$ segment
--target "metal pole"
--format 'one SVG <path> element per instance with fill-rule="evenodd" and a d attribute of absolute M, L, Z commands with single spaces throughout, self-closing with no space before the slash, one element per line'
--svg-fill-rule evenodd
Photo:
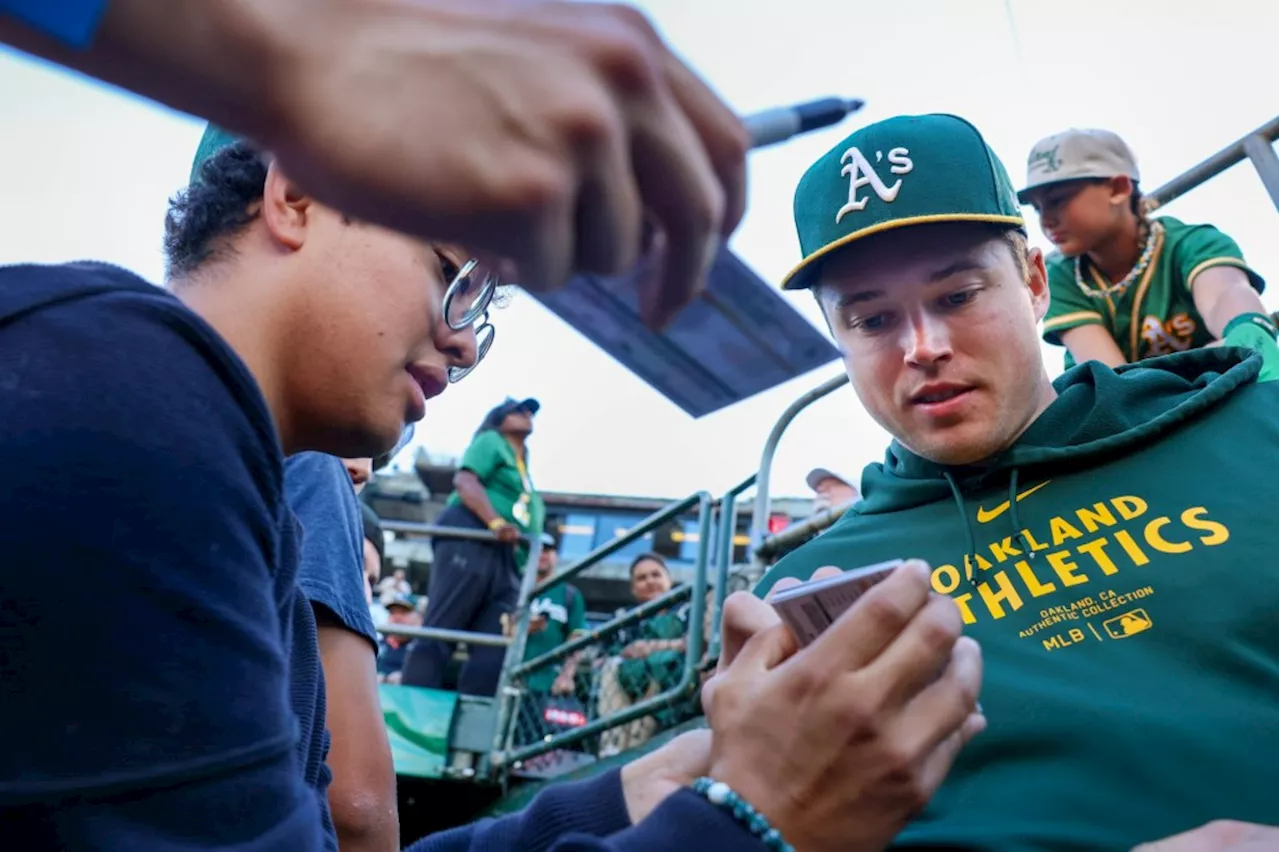
<path fill-rule="evenodd" d="M 717 572 L 711 629 L 707 638 L 708 646 L 707 658 L 712 661 L 718 658 L 720 650 L 720 628 L 722 620 L 723 606 L 727 591 L 728 580 L 733 558 L 733 540 L 735 535 L 738 512 L 737 499 L 740 494 L 752 486 L 756 481 L 758 475 L 752 474 L 728 491 L 721 499 L 719 513 L 719 526 L 717 530 L 715 555 Z"/>
<path fill-rule="evenodd" d="M 492 543 L 497 541 L 496 535 L 488 530 L 434 525 L 400 521 L 383 520 L 380 525 L 384 530 L 411 535 L 415 535 L 434 538 L 462 539 Z M 520 538 L 527 543 L 531 542 L 533 537 L 523 533 Z"/>
<path fill-rule="evenodd" d="M 540 595 L 547 590 L 576 576 L 671 520 L 677 518 L 697 505 L 701 499 L 701 494 L 695 494 L 682 500 L 670 504 L 658 510 L 618 537 L 594 550 L 566 568 L 536 585 L 533 591 L 534 596 Z"/>
<path fill-rule="evenodd" d="M 1258 137 L 1268 146 L 1280 136 L 1280 119 L 1273 119 L 1249 134 L 1238 139 L 1195 166 L 1172 179 L 1146 196 L 1153 205 L 1152 209 L 1165 205 L 1236 164 L 1245 158 L 1249 140 Z M 1270 151 L 1270 160 L 1272 165 L 1271 178 L 1268 189 L 1275 201 L 1275 153 Z M 1268 179 L 1262 168 L 1258 167 L 1260 176 L 1266 184 Z M 1254 142 L 1255 147 L 1260 143 Z"/>
<path fill-rule="evenodd" d="M 833 525 L 854 505 L 859 502 L 859 498 L 823 511 L 804 521 L 793 525 L 781 532 L 762 541 L 756 552 L 762 559 L 777 555 L 783 555 Z"/>
<path fill-rule="evenodd" d="M 762 453 L 757 479 L 757 489 L 750 533 L 753 552 L 767 534 L 767 522 L 769 507 L 770 474 L 774 456 L 783 433 L 798 414 L 810 405 L 848 383 L 848 375 L 843 373 L 829 379 L 800 397 L 783 412 L 769 435 Z"/>
<path fill-rule="evenodd" d="M 503 747 L 516 712 L 520 692 L 511 688 L 511 671 L 523 659 L 533 610 L 529 605 L 536 580 L 537 567 L 542 547 L 542 539 L 540 534 L 531 538 L 528 560 L 521 579 L 516 608 L 517 622 L 511 641 L 507 646 L 496 694 L 498 716 L 493 739 L 493 752 L 499 752 Z"/>
<path fill-rule="evenodd" d="M 377 632 L 387 635 L 432 639 L 448 642 L 484 646 L 505 647 L 511 643 L 511 639 L 501 635 L 437 628 L 418 627 L 398 624 L 387 624 L 376 628 Z"/>
<path fill-rule="evenodd" d="M 1244 152 L 1252 162 L 1274 205 L 1280 210 L 1280 161 L 1270 141 L 1260 135 L 1251 135 L 1243 140 Z"/>

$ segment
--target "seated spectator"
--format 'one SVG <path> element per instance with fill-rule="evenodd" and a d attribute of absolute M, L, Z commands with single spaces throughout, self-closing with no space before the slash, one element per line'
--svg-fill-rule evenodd
<path fill-rule="evenodd" d="M 690 604 L 684 603 L 649 616 L 638 623 L 618 631 L 609 647 L 610 658 L 606 661 L 601 674 L 597 712 L 603 717 L 674 687 L 679 683 L 684 668 Z M 685 707 L 667 708 L 607 732 L 601 738 L 601 756 L 606 756 L 638 746 L 649 739 L 657 730 L 676 724 L 688 715 Z M 672 590 L 672 578 L 664 559 L 653 552 L 637 556 L 630 567 L 631 592 L 639 605 L 658 599 Z"/>
<path fill-rule="evenodd" d="M 412 588 L 406 577 L 405 569 L 396 569 L 391 576 L 383 578 L 377 588 L 378 594 L 384 605 L 399 597 L 407 597 L 412 595 Z"/>
<path fill-rule="evenodd" d="M 400 677 L 408 647 L 413 638 L 393 635 L 383 635 L 380 645 L 377 660 L 377 669 L 380 681 L 391 683 L 399 683 Z M 416 627 L 421 626 L 423 617 L 409 598 L 399 597 L 391 601 L 387 606 L 389 624 Z"/>

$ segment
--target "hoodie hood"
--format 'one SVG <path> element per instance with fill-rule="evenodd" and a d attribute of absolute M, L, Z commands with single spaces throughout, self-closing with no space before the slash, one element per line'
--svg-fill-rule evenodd
<path fill-rule="evenodd" d="M 1015 540 L 1024 540 L 1018 513 L 1019 481 L 1050 476 L 1067 466 L 1077 471 L 1147 444 L 1193 420 L 1257 378 L 1263 358 L 1244 349 L 1214 347 L 1150 359 L 1113 370 L 1098 362 L 1087 362 L 1064 373 L 1053 384 L 1058 397 L 1010 448 L 981 465 L 949 466 L 933 463 L 893 441 L 882 464 L 868 466 L 863 479 L 864 499 L 858 510 L 861 515 L 900 511 L 950 498 L 963 521 L 967 554 L 975 554 L 974 533 L 965 508 L 966 495 L 1007 484 L 1009 506 L 1008 521 Z"/>
<path fill-rule="evenodd" d="M 861 515 L 899 511 L 950 497 L 956 488 L 962 493 L 989 488 L 1013 477 L 1017 472 L 1047 474 L 1068 464 L 1074 470 L 1148 442 L 1196 418 L 1257 378 L 1263 359 L 1246 349 L 1215 347 L 1150 359 L 1113 370 L 1095 361 L 1073 367 L 1054 382 L 1057 398 L 1010 448 L 982 465 L 944 466 L 923 458 L 893 440 L 882 463 L 871 464 L 864 470 Z"/>

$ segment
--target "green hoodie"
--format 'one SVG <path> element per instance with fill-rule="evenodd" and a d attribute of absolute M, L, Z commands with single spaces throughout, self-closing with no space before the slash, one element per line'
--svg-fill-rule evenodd
<path fill-rule="evenodd" d="M 863 474 L 864 500 L 825 533 L 779 562 L 756 589 L 765 594 L 780 577 L 805 577 L 824 564 L 850 569 L 899 557 L 920 557 L 934 567 L 933 588 L 954 598 L 985 655 L 983 705 L 989 728 L 967 746 L 928 808 L 897 838 L 899 847 L 933 845 L 996 850 L 1123 850 L 1222 818 L 1277 824 L 1277 623 L 1278 403 L 1276 382 L 1255 382 L 1262 358 L 1237 348 L 1212 348 L 1152 359 L 1113 371 L 1093 362 L 1076 367 L 1054 383 L 1059 396 L 1010 450 L 983 467 L 946 468 L 924 460 L 896 443 Z"/>

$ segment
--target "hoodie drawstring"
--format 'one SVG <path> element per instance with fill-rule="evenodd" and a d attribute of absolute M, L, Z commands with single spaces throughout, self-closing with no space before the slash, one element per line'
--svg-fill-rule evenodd
<path fill-rule="evenodd" d="M 1031 561 L 1036 559 L 1037 554 L 1024 534 L 1018 516 L 1018 498 L 1017 487 L 1019 470 L 1015 466 L 1011 472 L 1009 496 L 1010 512 L 1010 517 L 1013 533 L 1012 538 L 1024 548 L 1027 559 Z"/>
<path fill-rule="evenodd" d="M 972 585 L 977 585 L 973 574 L 977 568 L 976 539 L 966 511 L 962 493 L 958 484 L 950 472 L 944 472 L 943 476 L 949 485 L 958 511 L 960 515 L 965 534 L 965 545 L 966 577 Z M 1027 560 L 1034 560 L 1037 554 L 1023 534 L 1018 514 L 1018 490 L 1019 470 L 1015 466 L 1011 471 L 1008 496 L 1009 514 L 1013 540 L 1018 542 L 1025 549 Z"/>
<path fill-rule="evenodd" d="M 961 518 L 966 537 L 965 548 L 966 577 L 970 583 L 974 583 L 973 573 L 976 568 L 977 561 L 976 556 L 976 540 L 965 508 L 962 494 L 958 485 L 950 472 L 944 472 L 944 477 L 950 487 L 959 513 Z"/>

